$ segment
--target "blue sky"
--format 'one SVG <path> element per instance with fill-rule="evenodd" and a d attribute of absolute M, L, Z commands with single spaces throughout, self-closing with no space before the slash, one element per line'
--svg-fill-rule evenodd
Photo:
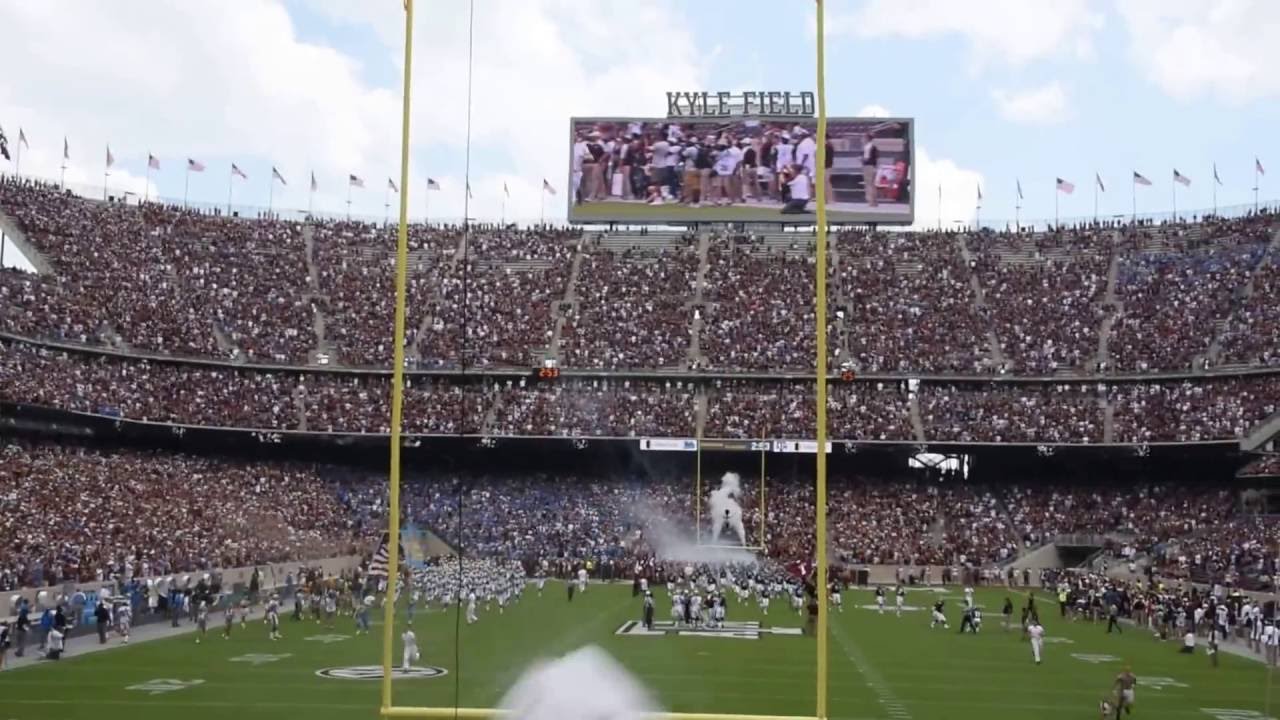
<path fill-rule="evenodd" d="M 1273 129 L 1280 120 L 1280 2 L 1253 1 L 1103 0 L 827 0 L 827 92 L 831 114 L 854 114 L 873 107 L 916 118 L 918 220 L 931 226 L 938 217 L 936 184 L 943 184 L 943 222 L 972 218 L 976 183 L 984 185 L 984 219 L 1013 217 L 1015 178 L 1023 181 L 1023 218 L 1052 217 L 1057 175 L 1075 182 L 1076 194 L 1060 197 L 1062 216 L 1091 215 L 1094 171 L 1107 182 L 1100 213 L 1128 213 L 1132 170 L 1140 170 L 1156 184 L 1139 190 L 1139 212 L 1170 210 L 1172 168 L 1192 178 L 1191 188 L 1179 188 L 1179 209 L 1208 208 L 1212 202 L 1212 165 L 1219 164 L 1218 205 L 1251 203 L 1254 155 L 1280 170 L 1280 144 Z M 397 175 L 402 28 L 399 0 L 238 0 L 233 4 L 180 0 L 108 4 L 79 0 L 38 3 L 0 2 L 0 66 L 23 69 L 0 76 L 0 120 L 13 146 L 20 125 L 34 144 L 24 151 L 23 172 L 58 178 L 63 134 L 71 140 L 68 182 L 101 188 L 105 143 L 117 158 L 110 185 L 143 192 L 148 150 L 163 159 L 149 192 L 181 199 L 185 157 L 196 157 L 210 169 L 189 179 L 192 200 L 225 204 L 231 161 L 250 175 L 233 186 L 235 203 L 266 206 L 271 166 L 278 166 L 291 184 L 273 190 L 276 207 L 305 208 L 308 172 L 318 176 L 317 208 L 343 212 L 348 172 L 364 177 L 367 189 L 352 194 L 355 213 L 382 216 L 387 176 Z M 627 1 L 477 0 L 470 212 L 475 217 L 563 218 L 565 196 L 542 197 L 541 179 L 563 188 L 569 115 L 660 115 L 666 89 L 812 89 L 814 85 L 814 12 L 809 0 Z M 463 214 L 467 4 L 461 0 L 418 0 L 411 213 L 447 217 Z M 1280 181 L 1262 179 L 1262 200 L 1280 198 Z M 423 184 L 429 175 L 445 186 L 428 197 Z M 504 209 L 503 182 L 512 190 Z"/>

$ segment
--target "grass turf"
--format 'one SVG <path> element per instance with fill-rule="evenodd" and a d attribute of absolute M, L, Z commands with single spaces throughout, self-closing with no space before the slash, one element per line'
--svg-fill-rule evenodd
<path fill-rule="evenodd" d="M 831 614 L 830 667 L 830 717 L 903 720 L 986 720 L 990 718 L 1097 718 L 1097 706 L 1124 661 L 1142 678 L 1172 678 L 1178 685 L 1139 685 L 1135 718 L 1211 718 L 1204 708 L 1262 711 L 1266 702 L 1267 672 L 1261 664 L 1224 653 L 1219 668 L 1212 668 L 1202 650 L 1194 656 L 1178 655 L 1176 642 L 1159 643 L 1138 630 L 1108 637 L 1102 624 L 1062 622 L 1045 599 L 1040 604 L 1049 637 L 1043 666 L 1032 665 L 1029 647 L 1017 630 L 1002 632 L 998 611 L 1004 591 L 979 591 L 979 603 L 989 608 L 982 634 L 959 636 L 959 595 L 947 594 L 951 631 L 929 629 L 926 610 L 936 596 L 932 591 L 911 590 L 907 605 L 920 608 L 897 618 L 860 607 L 874 603 L 870 590 L 846 591 L 844 612 Z M 527 664 L 536 657 L 561 654 L 588 643 L 597 643 L 633 670 L 670 710 L 759 714 L 813 714 L 815 640 L 808 637 L 762 635 L 758 640 L 675 636 L 630 637 L 614 634 L 626 622 L 638 618 L 640 604 L 625 586 L 594 586 L 568 604 L 562 584 L 556 583 L 541 597 L 531 591 L 503 616 L 491 611 L 455 636 L 456 611 L 419 613 L 414 625 L 423 654 L 419 664 L 446 668 L 447 676 L 395 681 L 396 705 L 492 707 Z M 317 677 L 321 668 L 378 664 L 381 632 L 327 643 L 306 638 L 331 634 L 353 635 L 350 618 L 340 618 L 334 630 L 285 618 L 282 641 L 270 642 L 260 621 L 224 641 L 212 627 L 208 639 L 198 646 L 188 634 L 0 673 L 0 720 L 146 720 L 179 717 L 193 720 L 279 718 L 293 711 L 307 720 L 377 718 L 378 682 Z M 767 618 L 730 600 L 729 620 L 761 620 L 765 626 L 801 626 L 799 618 L 775 601 Z M 156 694 L 131 687 L 162 679 L 203 682 Z M 289 655 L 257 666 L 233 659 L 255 654 Z M 1107 655 L 1117 659 L 1088 663 L 1071 654 Z M 665 591 L 659 591 L 659 620 L 669 612 Z M 85 636 L 72 643 L 97 642 Z"/>

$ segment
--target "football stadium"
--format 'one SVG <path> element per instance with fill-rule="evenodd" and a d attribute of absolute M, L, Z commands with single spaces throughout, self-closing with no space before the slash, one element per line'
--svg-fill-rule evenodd
<path fill-rule="evenodd" d="M 1280 276 L 1280 208 L 1265 185 L 1276 96 L 1241 68 L 1266 68 L 1280 18 L 1268 2 L 1156 13 L 1132 4 L 797 2 L 794 7 L 604 0 L 592 9 L 545 0 L 102 4 L 0 4 L 0 108 L 0 720 L 471 718 L 732 720 L 1269 719 L 1280 717 L 1280 605 Z M 1141 65 L 1161 37 L 1200 37 L 1222 61 L 1191 71 Z M 1163 121 L 1089 120 L 1089 102 L 1114 110 L 1114 92 Z M 1006 89 L 1042 71 L 1062 75 L 1043 90 Z M 755 52 L 766 17 L 770 62 Z"/>

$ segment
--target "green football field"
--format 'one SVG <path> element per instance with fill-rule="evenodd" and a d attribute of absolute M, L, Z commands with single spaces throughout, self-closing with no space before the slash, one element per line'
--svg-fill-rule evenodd
<path fill-rule="evenodd" d="M 1098 704 L 1124 662 L 1140 677 L 1135 718 L 1261 718 L 1267 703 L 1268 674 L 1261 664 L 1225 653 L 1216 669 L 1204 654 L 1178 655 L 1175 642 L 1161 643 L 1138 631 L 1108 637 L 1100 624 L 1061 622 L 1047 602 L 1040 603 L 1049 638 L 1044 665 L 1032 665 L 1029 647 L 1017 631 L 1003 632 L 997 612 L 1003 591 L 980 591 L 979 603 L 991 608 L 980 635 L 958 635 L 959 595 L 947 593 L 951 631 L 929 629 L 926 608 L 936 593 L 913 589 L 902 618 L 863 608 L 874 602 L 869 590 L 846 591 L 844 613 L 832 613 L 830 652 L 830 717 L 897 720 L 986 720 L 990 718 L 1096 718 Z M 541 597 L 532 591 L 503 615 L 482 612 L 480 622 L 455 634 L 456 613 L 438 610 L 416 616 L 415 627 L 423 653 L 418 666 L 443 668 L 447 674 L 395 681 L 397 705 L 492 707 L 530 661 L 595 643 L 614 655 L 651 688 L 669 710 L 761 714 L 813 714 L 815 639 L 784 633 L 802 623 L 775 600 L 768 617 L 730 601 L 729 621 L 762 623 L 760 633 L 741 627 L 739 637 L 635 636 L 617 633 L 638 617 L 640 604 L 624 586 L 594 586 L 568 603 L 558 582 Z M 186 635 L 0 672 L 0 720 L 282 719 L 376 718 L 379 695 L 378 681 L 324 677 L 319 670 L 378 664 L 380 635 L 353 637 L 350 618 L 341 618 L 334 630 L 285 618 L 283 641 L 270 642 L 260 621 L 224 641 L 213 631 L 202 645 Z M 659 590 L 659 620 L 669 614 L 665 590 Z"/>

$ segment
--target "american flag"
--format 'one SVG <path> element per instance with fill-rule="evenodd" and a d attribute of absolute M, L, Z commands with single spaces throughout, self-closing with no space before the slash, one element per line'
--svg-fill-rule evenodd
<path fill-rule="evenodd" d="M 238 176 L 243 179 L 247 179 L 247 175 L 233 162 L 231 166 L 231 171 L 233 175 Z"/>
<path fill-rule="evenodd" d="M 69 144 L 67 139 L 64 135 L 64 160 L 69 160 Z"/>
<path fill-rule="evenodd" d="M 1265 175 L 1265 171 L 1259 159 L 1255 157 L 1255 170 L 1258 174 Z M 20 130 L 20 140 L 21 138 L 21 128 Z"/>
<path fill-rule="evenodd" d="M 1066 194 L 1072 194 L 1075 188 L 1074 184 L 1061 178 L 1056 178 L 1056 188 L 1057 190 Z"/>
<path fill-rule="evenodd" d="M 20 127 L 18 142 L 20 146 L 29 148 L 28 142 L 24 132 L 23 128 Z"/>
<path fill-rule="evenodd" d="M 440 190 L 441 188 L 440 184 L 435 180 L 428 177 L 426 185 L 428 190 Z"/>
<path fill-rule="evenodd" d="M 353 174 L 349 174 L 349 185 L 355 187 L 364 188 L 364 181 L 360 178 Z"/>
<path fill-rule="evenodd" d="M 286 181 L 276 168 L 277 167 L 272 166 L 272 175 L 273 179 L 279 180 L 282 185 L 288 185 Z"/>
<path fill-rule="evenodd" d="M 977 199 L 979 202 L 983 199 L 983 195 L 980 183 L 976 185 L 977 193 Z"/>
<path fill-rule="evenodd" d="M 313 193 L 317 190 L 318 186 L 315 175 L 313 170 L 310 174 L 310 189 Z"/>
<path fill-rule="evenodd" d="M 1016 186 L 1017 196 L 1019 200 L 1024 199 L 1022 189 L 1020 183 L 1020 179 L 1016 179 Z"/>
<path fill-rule="evenodd" d="M 504 181 L 503 185 L 504 195 L 509 198 L 510 195 L 508 187 L 506 182 Z"/>
<path fill-rule="evenodd" d="M 370 561 L 367 573 L 370 576 L 380 576 L 384 577 L 388 576 L 389 556 L 389 533 L 383 533 L 381 539 L 379 546 Z M 403 543 L 399 543 L 399 553 L 398 558 L 401 564 L 404 562 L 405 554 Z"/>
<path fill-rule="evenodd" d="M 1216 162 L 1213 165 L 1213 178 L 1216 184 L 1220 186 L 1223 184 L 1220 178 L 1216 166 Z"/>
<path fill-rule="evenodd" d="M 201 172 L 205 171 L 205 166 L 201 163 L 190 158 L 188 160 L 188 171 Z"/>
<path fill-rule="evenodd" d="M 388 189 L 394 192 L 398 192 L 398 188 L 392 179 L 388 178 Z"/>
<path fill-rule="evenodd" d="M 1152 182 L 1147 178 L 1138 172 L 1134 170 L 1133 177 L 1133 182 L 1138 185 L 1151 186 Z"/>
<path fill-rule="evenodd" d="M 158 158 L 153 155 L 149 153 L 148 156 L 148 167 L 152 169 L 159 170 L 160 168 L 160 162 Z"/>
<path fill-rule="evenodd" d="M 543 184 L 543 190 L 554 196 L 556 195 L 556 191 L 544 177 Z"/>
<path fill-rule="evenodd" d="M 473 197 L 471 189 L 468 181 L 466 184 L 466 194 L 469 199 L 473 199 Z"/>
<path fill-rule="evenodd" d="M 2 157 L 6 160 L 10 160 L 10 152 L 9 154 L 7 139 L 2 128 L 0 128 L 0 157 Z"/>
<path fill-rule="evenodd" d="M 1173 180 L 1185 186 L 1189 186 L 1191 183 L 1190 179 L 1187 176 L 1183 175 L 1175 168 L 1173 171 Z"/>
<path fill-rule="evenodd" d="M 114 162 L 114 157 L 108 144 L 106 147 L 106 166 L 109 167 L 113 166 Z"/>
<path fill-rule="evenodd" d="M 1101 178 L 1099 173 L 1095 172 L 1095 179 L 1098 187 L 1101 191 L 1105 192 L 1105 186 Z"/>

